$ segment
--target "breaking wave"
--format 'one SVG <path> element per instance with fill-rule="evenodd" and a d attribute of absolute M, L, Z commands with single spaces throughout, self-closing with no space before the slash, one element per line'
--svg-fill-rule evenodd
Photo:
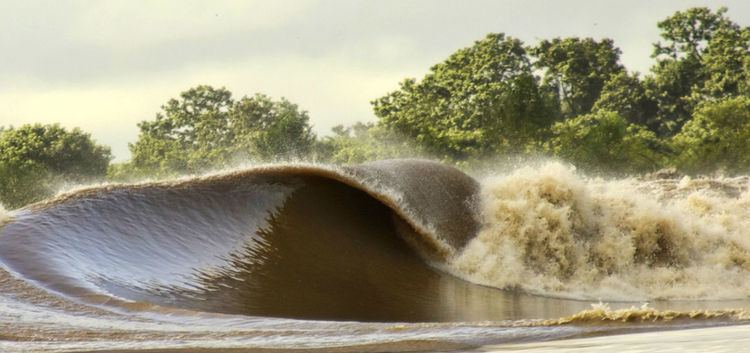
<path fill-rule="evenodd" d="M 750 295 L 750 204 L 747 177 L 690 179 L 668 174 L 615 180 L 586 177 L 560 162 L 522 168 L 503 175 L 475 179 L 451 167 L 425 160 L 392 160 L 345 167 L 305 164 L 277 164 L 176 181 L 90 187 L 72 191 L 20 210 L 0 212 L 0 260 L 9 275 L 87 305 L 136 312 L 196 315 L 236 315 L 307 319 L 400 322 L 563 319 L 541 322 L 546 325 L 639 318 L 662 320 L 684 318 L 746 320 L 745 311 L 704 309 L 693 316 L 690 304 L 655 311 L 649 307 L 588 309 L 586 300 L 623 301 L 673 300 L 746 300 Z"/>
<path fill-rule="evenodd" d="M 750 198 L 747 177 L 703 179 L 678 178 L 674 176 L 612 180 L 587 178 L 568 166 L 558 163 L 548 163 L 542 166 L 522 168 L 506 175 L 490 177 L 482 182 L 480 213 L 483 225 L 479 233 L 451 262 L 452 272 L 473 282 L 501 288 L 518 288 L 531 293 L 569 298 L 637 301 L 660 299 L 746 299 L 750 294 Z"/>
<path fill-rule="evenodd" d="M 453 256 L 478 230 L 472 205 L 479 186 L 476 181 L 455 169 L 430 161 L 394 160 L 349 167 L 295 164 L 262 166 L 233 172 L 171 182 L 100 186 L 76 190 L 15 212 L 14 220 L 0 229 L 0 259 L 11 271 L 48 289 L 92 304 L 112 306 L 137 311 L 168 311 L 177 309 L 198 312 L 312 319 L 375 321 L 448 321 L 474 318 L 487 319 L 493 310 L 462 310 L 454 295 L 503 298 L 495 291 L 468 283 L 433 268 Z"/>

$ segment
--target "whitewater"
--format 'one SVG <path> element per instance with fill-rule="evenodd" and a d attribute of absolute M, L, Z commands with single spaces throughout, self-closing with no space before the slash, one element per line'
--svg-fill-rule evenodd
<path fill-rule="evenodd" d="M 532 293 L 581 299 L 590 299 L 643 301 L 665 299 L 743 299 L 750 295 L 750 204 L 747 177 L 723 178 L 628 179 L 610 180 L 587 178 L 576 173 L 572 167 L 557 163 L 549 163 L 536 168 L 524 167 L 507 175 L 490 177 L 483 181 L 481 215 L 483 225 L 481 231 L 451 264 L 451 271 L 474 282 L 501 288 L 519 288 Z"/>
<path fill-rule="evenodd" d="M 663 331 L 665 350 L 697 351 L 690 332 L 720 351 L 741 348 L 750 314 L 750 270 L 749 177 L 689 177 L 668 173 L 626 178 L 592 178 L 561 162 L 545 162 L 470 176 L 450 166 L 424 160 L 390 160 L 350 166 L 337 166 L 297 163 L 263 165 L 168 181 L 92 186 L 75 189 L 18 210 L 0 210 L 0 352 L 44 352 L 138 350 L 263 352 L 268 349 L 299 349 L 303 351 L 432 351 L 575 350 L 585 346 L 592 352 L 646 345 L 651 331 Z"/>

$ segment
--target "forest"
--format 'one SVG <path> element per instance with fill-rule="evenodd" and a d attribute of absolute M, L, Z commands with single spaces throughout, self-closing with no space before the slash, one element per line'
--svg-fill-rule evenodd
<path fill-rule="evenodd" d="M 327 136 L 315 136 L 306 110 L 289 100 L 259 93 L 238 97 L 225 88 L 206 85 L 191 87 L 165 103 L 152 119 L 139 122 L 139 137 L 129 145 L 131 160 L 113 164 L 110 149 L 97 143 L 85 131 L 41 124 L 0 127 L 0 204 L 12 209 L 49 197 L 63 186 L 108 181 L 118 182 L 165 178 L 229 168 L 245 163 L 296 161 L 340 164 L 401 157 L 433 158 L 469 171 L 500 161 L 556 157 L 592 175 L 635 175 L 670 168 L 687 175 L 712 174 L 746 174 L 750 165 L 750 28 L 728 19 L 726 8 L 712 9 L 699 7 L 679 11 L 657 23 L 661 38 L 653 46 L 653 64 L 647 73 L 630 72 L 620 61 L 621 51 L 612 40 L 574 37 L 545 39 L 529 44 L 504 33 L 491 33 L 432 66 L 422 78 L 404 78 L 396 89 L 370 101 L 377 121 L 336 127 Z"/>

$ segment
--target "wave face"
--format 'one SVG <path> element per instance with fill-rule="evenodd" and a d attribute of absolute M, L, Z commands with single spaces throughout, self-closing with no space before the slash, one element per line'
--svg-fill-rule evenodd
<path fill-rule="evenodd" d="M 74 191 L 21 210 L 0 214 L 0 294 L 13 292 L 12 297 L 38 301 L 41 295 L 16 280 L 93 308 L 109 308 L 119 312 L 197 316 L 222 314 L 301 319 L 394 322 L 521 320 L 569 317 L 590 307 L 586 300 L 633 301 L 660 299 L 695 299 L 705 301 L 667 302 L 656 305 L 657 310 L 714 310 L 746 307 L 750 289 L 750 197 L 747 177 L 690 180 L 666 177 L 614 180 L 590 179 L 557 162 L 519 169 L 508 174 L 477 180 L 451 167 L 423 160 L 393 160 L 347 167 L 295 164 L 263 166 L 204 177 L 167 182 L 101 186 Z M 734 319 L 746 311 L 712 311 L 698 318 Z M 550 325 L 576 321 L 546 321 Z M 646 318 L 656 315 L 640 309 Z M 614 306 L 627 309 L 630 302 Z"/>
<path fill-rule="evenodd" d="M 549 163 L 538 167 L 523 168 L 506 175 L 491 177 L 483 181 L 480 211 L 483 222 L 482 230 L 451 262 L 451 272 L 471 281 L 500 288 L 518 288 L 530 293 L 579 299 L 610 300 L 694 299 L 705 300 L 747 299 L 750 295 L 750 196 L 747 177 L 707 179 L 667 178 L 608 180 L 587 178 L 560 163 Z"/>
<path fill-rule="evenodd" d="M 519 300 L 532 302 L 540 300 L 472 284 L 437 270 L 475 235 L 479 228 L 473 207 L 479 187 L 475 180 L 452 168 L 431 162 L 410 160 L 381 162 L 341 169 L 307 165 L 278 165 L 177 182 L 98 187 L 80 190 L 17 212 L 0 234 L 0 258 L 11 271 L 50 290 L 87 302 L 139 311 L 185 310 L 199 312 L 311 319 L 373 321 L 453 321 L 507 318 L 510 310 L 517 315 L 542 316 L 513 308 Z"/>
<path fill-rule="evenodd" d="M 617 180 L 591 179 L 562 164 L 549 163 L 487 178 L 472 178 L 451 167 L 422 160 L 395 160 L 345 167 L 297 164 L 268 165 L 203 177 L 166 182 L 99 186 L 73 191 L 17 211 L 0 211 L 0 352 L 132 351 L 309 349 L 321 352 L 466 350 L 485 344 L 538 341 L 592 335 L 749 323 L 750 261 L 750 197 L 747 177 L 691 179 L 665 175 Z M 624 336 L 609 340 L 607 347 L 626 347 Z M 632 302 L 653 299 L 697 299 L 693 300 L 656 300 L 647 305 Z M 728 328 L 718 328 L 715 337 L 725 337 Z M 592 307 L 589 299 L 609 301 Z"/>

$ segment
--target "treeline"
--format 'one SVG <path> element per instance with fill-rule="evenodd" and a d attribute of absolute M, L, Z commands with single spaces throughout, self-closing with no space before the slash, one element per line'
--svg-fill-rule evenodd
<path fill-rule="evenodd" d="M 377 123 L 335 127 L 330 136 L 319 138 L 312 132 L 307 113 L 291 101 L 258 95 L 235 98 L 227 89 L 208 86 L 193 87 L 167 102 L 153 120 L 140 122 L 138 140 L 129 145 L 132 157 L 129 162 L 109 165 L 110 149 L 95 144 L 88 135 L 78 130 L 67 131 L 56 125 L 31 125 L 0 130 L 0 202 L 13 208 L 45 197 L 62 183 L 109 179 L 118 180 L 174 176 L 233 166 L 244 161 L 305 160 L 332 163 L 356 163 L 369 160 L 420 155 L 467 167 L 509 156 L 555 156 L 593 173 L 643 173 L 670 166 L 686 173 L 746 173 L 750 167 L 750 28 L 741 26 L 726 16 L 727 9 L 693 8 L 675 13 L 657 24 L 662 39 L 654 45 L 652 69 L 644 75 L 628 71 L 620 62 L 621 53 L 612 40 L 573 37 L 543 40 L 531 46 L 502 33 L 490 34 L 430 68 L 422 79 L 403 79 L 398 89 L 372 101 Z"/>

